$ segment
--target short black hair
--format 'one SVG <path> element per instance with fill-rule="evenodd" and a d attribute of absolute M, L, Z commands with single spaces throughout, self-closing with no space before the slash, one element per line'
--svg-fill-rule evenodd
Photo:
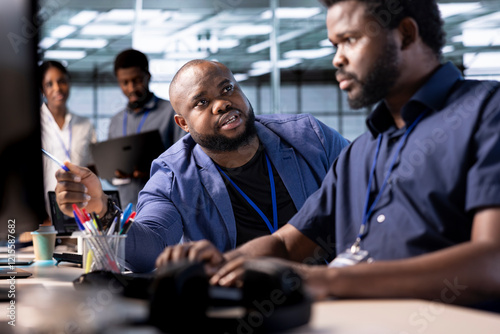
<path fill-rule="evenodd" d="M 139 67 L 143 71 L 149 74 L 149 67 L 148 60 L 147 56 L 143 53 L 137 50 L 133 49 L 128 49 L 119 53 L 115 59 L 114 64 L 114 70 L 115 76 L 118 69 L 135 67 Z"/>
<path fill-rule="evenodd" d="M 70 79 L 70 75 L 65 66 L 61 63 L 57 61 L 51 60 L 47 61 L 44 61 L 39 67 L 39 74 L 38 78 L 39 82 L 39 87 L 43 92 L 43 81 L 46 73 L 51 67 L 56 68 L 62 72 Z"/>
<path fill-rule="evenodd" d="M 328 8 L 342 1 L 356 1 L 368 4 L 368 9 L 373 16 L 383 18 L 385 28 L 390 29 L 396 28 L 404 18 L 409 17 L 413 18 L 416 22 L 418 26 L 420 35 L 424 43 L 431 48 L 431 49 L 438 58 L 441 57 L 442 52 L 441 50 L 446 41 L 445 37 L 446 35 L 443 28 L 443 22 L 438 5 L 436 0 L 319 0 L 324 6 Z"/>

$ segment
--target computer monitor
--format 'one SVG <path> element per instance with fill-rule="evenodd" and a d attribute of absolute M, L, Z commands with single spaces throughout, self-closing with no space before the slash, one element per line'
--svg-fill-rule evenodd
<path fill-rule="evenodd" d="M 41 152 L 40 107 L 40 94 L 37 85 L 37 68 L 38 64 L 37 47 L 39 37 L 38 24 L 36 16 L 37 0 L 16 0 L 14 1 L 0 1 L 0 144 L 0 240 L 3 241 L 17 237 L 23 232 L 37 229 L 39 224 L 47 217 L 44 200 L 42 156 Z"/>
<path fill-rule="evenodd" d="M 70 236 L 74 232 L 79 230 L 78 226 L 74 218 L 66 215 L 61 211 L 57 203 L 55 191 L 48 191 L 48 197 L 50 209 L 50 216 L 53 224 L 57 232 L 58 236 Z M 108 190 L 104 191 L 113 201 L 118 207 L 121 207 L 119 192 L 115 190 Z"/>

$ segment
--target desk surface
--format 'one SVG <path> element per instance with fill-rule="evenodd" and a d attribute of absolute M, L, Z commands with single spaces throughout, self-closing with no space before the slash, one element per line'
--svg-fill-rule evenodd
<path fill-rule="evenodd" d="M 361 334 L 365 333 L 376 334 L 422 334 L 440 334 L 447 333 L 462 334 L 479 333 L 496 334 L 500 333 L 500 315 L 492 313 L 474 310 L 468 308 L 420 300 L 344 300 L 340 301 L 332 301 L 318 302 L 313 305 L 311 322 L 305 326 L 289 332 L 292 333 L 324 333 Z"/>
<path fill-rule="evenodd" d="M 496 334 L 500 332 L 500 315 L 452 305 L 419 300 L 336 300 L 313 303 L 311 323 L 288 332 L 293 334 L 304 333 L 312 333 L 359 334 L 368 333 L 401 334 L 468 333 Z M 49 262 L 41 262 L 23 268 L 34 273 L 33 277 L 16 280 L 16 288 L 20 295 L 25 291 L 24 296 L 16 301 L 18 307 L 17 324 L 22 326 L 26 319 L 35 317 L 29 312 L 23 311 L 23 307 L 41 312 L 38 316 L 42 318 L 54 315 L 56 308 L 60 313 L 71 307 L 77 308 L 82 306 L 82 302 L 87 303 L 90 297 L 76 299 L 72 296 L 77 294 L 72 282 L 83 273 L 82 269 L 70 264 L 61 264 L 57 267 Z M 107 291 L 100 291 L 91 298 L 96 298 L 89 309 L 101 310 L 93 315 L 102 321 L 107 321 L 111 318 L 120 319 L 131 317 L 141 318 L 147 316 L 147 304 L 142 301 L 129 304 L 127 308 L 122 307 L 127 303 L 120 299 L 114 302 L 109 301 Z M 50 303 L 62 298 L 68 298 L 68 300 L 37 308 L 39 304 Z M 8 321 L 7 314 L 3 311 L 0 315 L 0 323 Z M 0 324 L 0 332 L 8 333 L 9 328 Z M 8 280 L 0 280 L 0 286 L 8 286 Z M 146 333 L 159 333 L 150 327 Z M 3 303 L 0 306 L 3 310 L 9 304 Z M 52 306 L 55 310 L 44 312 Z M 39 293 L 42 286 L 43 292 Z"/>

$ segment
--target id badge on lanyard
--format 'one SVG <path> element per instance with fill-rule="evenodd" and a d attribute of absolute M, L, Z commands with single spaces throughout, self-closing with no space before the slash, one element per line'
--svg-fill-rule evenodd
<path fill-rule="evenodd" d="M 360 249 L 359 244 L 355 243 L 350 248 L 339 254 L 328 264 L 328 267 L 342 267 L 354 265 L 363 262 L 369 262 L 367 263 L 373 262 L 373 258 L 369 257 L 369 251 Z"/>
<path fill-rule="evenodd" d="M 341 267 L 353 265 L 363 262 L 373 262 L 373 258 L 371 258 L 367 250 L 362 250 L 360 246 L 363 239 L 367 234 L 368 220 L 380 198 L 388 182 L 390 176 L 393 170 L 398 157 L 410 133 L 427 112 L 427 111 L 421 113 L 407 129 L 399 143 L 383 182 L 377 195 L 373 202 L 369 204 L 370 193 L 376 165 L 381 145 L 382 137 L 380 133 L 377 140 L 377 145 L 374 158 L 371 169 L 365 198 L 365 202 L 361 227 L 357 237 L 352 246 L 336 256 L 336 258 L 328 264 L 328 267 Z"/>

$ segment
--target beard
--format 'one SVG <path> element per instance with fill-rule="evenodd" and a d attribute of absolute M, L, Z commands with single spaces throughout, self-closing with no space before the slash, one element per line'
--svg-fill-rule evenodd
<path fill-rule="evenodd" d="M 128 107 L 133 110 L 141 108 L 149 101 L 153 94 L 151 92 L 147 91 L 143 93 L 137 92 L 137 94 L 138 100 L 133 102 L 128 102 Z"/>
<path fill-rule="evenodd" d="M 207 135 L 203 135 L 197 132 L 190 128 L 190 133 L 196 143 L 205 148 L 211 151 L 224 152 L 234 151 L 238 149 L 243 146 L 247 145 L 256 135 L 255 121 L 255 117 L 253 109 L 251 105 L 250 105 L 248 114 L 248 118 L 244 125 L 245 129 L 242 134 L 235 138 L 229 138 L 221 134 Z"/>
<path fill-rule="evenodd" d="M 400 71 L 398 68 L 397 44 L 390 38 L 388 38 L 382 54 L 374 64 L 372 69 L 363 84 L 354 74 L 343 72 L 341 68 L 337 71 L 340 73 L 351 78 L 360 84 L 361 90 L 359 96 L 350 98 L 348 96 L 348 103 L 352 109 L 357 109 L 369 106 L 385 98 L 390 90 L 394 85 L 400 75 Z"/>

